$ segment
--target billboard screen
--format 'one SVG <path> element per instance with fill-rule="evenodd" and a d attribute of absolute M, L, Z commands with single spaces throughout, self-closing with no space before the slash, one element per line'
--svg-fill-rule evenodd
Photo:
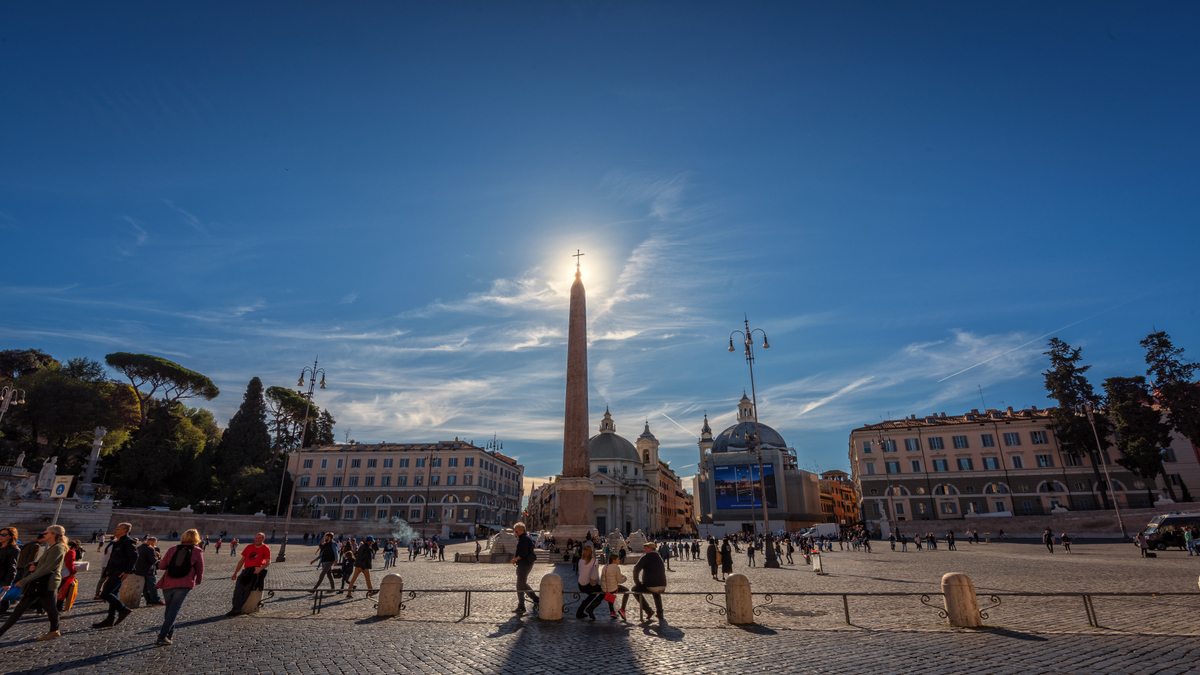
<path fill-rule="evenodd" d="M 753 509 L 762 507 L 762 485 L 758 464 L 748 465 L 719 465 L 714 468 L 714 484 L 717 510 Z M 775 476 L 772 463 L 768 463 L 763 466 L 766 478 L 766 491 L 767 507 L 772 508 L 778 507 Z"/>

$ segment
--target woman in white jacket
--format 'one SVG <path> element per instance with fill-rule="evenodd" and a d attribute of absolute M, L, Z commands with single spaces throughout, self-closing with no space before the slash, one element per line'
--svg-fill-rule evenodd
<path fill-rule="evenodd" d="M 603 599 L 600 583 L 600 562 L 595 558 L 593 547 L 589 544 L 584 546 L 578 564 L 578 586 L 580 592 L 586 594 L 580 602 L 576 615 L 576 619 L 583 619 L 585 614 L 592 620 L 595 620 L 594 611 Z"/>
<path fill-rule="evenodd" d="M 618 554 L 612 552 L 609 556 L 609 564 L 603 567 L 600 578 L 600 585 L 606 599 L 609 594 L 613 595 L 613 600 L 608 600 L 610 611 L 610 618 L 615 619 L 617 615 L 615 611 L 614 602 L 616 593 L 624 593 L 619 613 L 623 621 L 627 618 L 625 608 L 629 599 L 629 589 L 621 584 L 628 579 L 621 573 Z"/>

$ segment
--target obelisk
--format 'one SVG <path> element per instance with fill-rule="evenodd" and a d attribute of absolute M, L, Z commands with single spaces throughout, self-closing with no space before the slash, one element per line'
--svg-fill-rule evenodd
<path fill-rule="evenodd" d="M 588 447 L 588 399 L 587 340 L 585 294 L 578 262 L 582 254 L 577 251 L 577 269 L 570 297 L 566 391 L 564 426 L 563 471 L 557 482 L 558 500 L 558 523 L 552 534 L 563 545 L 569 538 L 579 542 L 590 531 L 594 532 L 593 495 L 595 487 L 590 477 Z"/>

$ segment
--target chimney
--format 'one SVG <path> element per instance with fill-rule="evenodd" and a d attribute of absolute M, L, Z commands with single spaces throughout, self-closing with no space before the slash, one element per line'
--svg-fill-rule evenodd
<path fill-rule="evenodd" d="M 939 415 L 941 419 L 946 419 L 947 416 L 945 412 L 940 412 Z"/>

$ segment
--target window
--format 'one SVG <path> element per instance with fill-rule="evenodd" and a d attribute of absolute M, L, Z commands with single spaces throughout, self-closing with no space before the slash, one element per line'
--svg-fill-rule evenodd
<path fill-rule="evenodd" d="M 968 471 L 973 470 L 973 459 L 969 457 L 964 458 L 958 458 L 957 461 L 958 470 L 963 471 Z"/>
<path fill-rule="evenodd" d="M 952 515 L 957 513 L 957 508 L 955 503 L 951 502 L 943 502 L 941 505 L 941 514 Z"/>
<path fill-rule="evenodd" d="M 1013 447 L 1021 445 L 1020 434 L 1016 432 L 1006 432 L 1004 435 L 1004 439 L 1006 446 Z"/>
<path fill-rule="evenodd" d="M 907 451 L 920 451 L 919 439 L 913 438 L 905 439 L 905 446 Z"/>
<path fill-rule="evenodd" d="M 409 466 L 409 458 L 401 458 L 400 461 L 400 468 L 408 468 Z"/>
<path fill-rule="evenodd" d="M 1062 458 L 1063 460 L 1064 466 L 1069 466 L 1073 467 L 1082 466 L 1082 461 L 1080 457 L 1076 455 L 1067 454 L 1063 454 Z"/>
<path fill-rule="evenodd" d="M 606 474 L 608 473 L 608 467 L 603 465 L 598 467 L 598 471 L 601 473 Z"/>
<path fill-rule="evenodd" d="M 410 520 L 419 520 L 421 516 L 421 512 L 420 509 L 410 509 Z"/>
<path fill-rule="evenodd" d="M 343 518 L 347 520 L 353 520 L 355 511 L 352 509 L 345 509 L 343 514 Z"/>
<path fill-rule="evenodd" d="M 624 475 L 629 473 L 629 465 L 628 467 L 627 465 L 622 467 Z"/>
<path fill-rule="evenodd" d="M 386 468 L 392 468 L 393 466 L 393 459 L 391 458 L 385 458 L 383 461 L 383 467 Z"/>
<path fill-rule="evenodd" d="M 875 466 L 875 462 L 865 462 L 865 471 L 867 475 L 875 475 L 876 473 Z"/>
<path fill-rule="evenodd" d="M 1012 469 L 1023 469 L 1023 458 L 1019 455 L 1014 455 L 1011 457 Z"/>
<path fill-rule="evenodd" d="M 316 486 L 325 486 L 326 482 L 326 477 L 324 476 L 318 476 L 316 482 Z"/>
<path fill-rule="evenodd" d="M 415 475 L 414 478 L 413 485 L 418 487 L 424 484 L 424 475 Z"/>
<path fill-rule="evenodd" d="M 917 506 L 917 510 L 919 515 L 923 515 L 927 514 L 929 509 L 929 505 L 924 502 L 918 502 L 916 506 Z"/>
<path fill-rule="evenodd" d="M 469 457 L 464 459 L 464 467 L 473 467 L 475 463 L 475 458 Z"/>
<path fill-rule="evenodd" d="M 361 459 L 356 458 L 351 460 L 350 468 L 361 468 Z"/>
<path fill-rule="evenodd" d="M 1054 466 L 1052 455 L 1046 454 L 1039 454 L 1035 456 L 1038 468 L 1050 468 Z"/>
<path fill-rule="evenodd" d="M 457 479 L 457 475 L 447 475 L 446 485 L 456 485 Z"/>
<path fill-rule="evenodd" d="M 432 459 L 431 466 L 435 468 L 440 468 L 442 464 L 440 456 Z"/>
<path fill-rule="evenodd" d="M 426 458 L 417 458 L 416 461 L 416 468 L 424 468 L 426 464 Z"/>
<path fill-rule="evenodd" d="M 928 440 L 930 450 L 943 450 L 944 448 L 943 439 L 940 437 L 930 437 Z"/>
<path fill-rule="evenodd" d="M 377 458 L 369 458 L 367 461 L 367 468 L 377 468 Z"/>
<path fill-rule="evenodd" d="M 895 503 L 895 511 L 897 515 L 904 515 L 905 511 L 904 504 L 902 503 Z"/>
<path fill-rule="evenodd" d="M 1032 514 L 1034 511 L 1033 502 L 1029 500 L 1023 500 L 1022 504 L 1024 512 L 1027 515 Z"/>
<path fill-rule="evenodd" d="M 935 472 L 944 472 L 948 471 L 948 460 L 944 459 L 934 459 L 933 462 Z"/>
<path fill-rule="evenodd" d="M 430 483 L 431 486 L 435 486 L 440 485 L 441 476 L 436 474 L 431 476 Z"/>
<path fill-rule="evenodd" d="M 1164 461 L 1173 463 L 1177 462 L 1176 454 L 1172 448 L 1168 447 L 1163 449 L 1164 455 Z"/>
<path fill-rule="evenodd" d="M 391 475 L 385 474 L 380 477 L 380 484 L 382 487 L 386 487 L 390 486 L 391 480 Z"/>
<path fill-rule="evenodd" d="M 981 502 L 973 501 L 968 503 L 969 512 L 979 514 L 977 513 L 982 513 L 982 509 Z"/>
<path fill-rule="evenodd" d="M 968 440 L 967 436 L 963 435 L 959 435 L 957 436 L 953 436 L 953 447 L 956 449 L 965 449 L 969 447 Z"/>
<path fill-rule="evenodd" d="M 406 487 L 407 483 L 408 475 L 398 475 L 397 478 L 397 487 Z"/>
<path fill-rule="evenodd" d="M 303 468 L 307 469 L 311 469 L 313 466 L 313 460 L 311 459 L 307 459 L 303 460 Z"/>
<path fill-rule="evenodd" d="M 336 487 L 342 485 L 342 477 L 340 476 L 334 476 L 332 482 L 332 486 Z"/>
<path fill-rule="evenodd" d="M 969 493 L 974 493 L 976 489 L 974 486 L 967 486 L 966 488 L 966 492 Z"/>
<path fill-rule="evenodd" d="M 996 513 L 997 512 L 1006 512 L 1007 510 L 1005 501 L 1001 500 L 996 500 L 994 503 Z"/>
<path fill-rule="evenodd" d="M 458 465 L 458 458 L 456 457 L 452 457 L 448 459 L 448 466 L 451 467 L 457 467 Z"/>
<path fill-rule="evenodd" d="M 999 460 L 997 457 L 983 457 L 983 465 L 985 470 L 1000 470 Z"/>
<path fill-rule="evenodd" d="M 881 513 L 880 505 L 877 501 L 872 504 L 873 510 L 873 515 L 877 516 L 882 514 Z"/>
<path fill-rule="evenodd" d="M 896 444 L 894 439 L 888 439 L 883 441 L 883 452 L 897 452 Z"/>
<path fill-rule="evenodd" d="M 467 474 L 463 476 L 464 479 L 463 484 L 468 486 L 472 485 L 473 479 L 473 475 Z"/>
<path fill-rule="evenodd" d="M 1036 445 L 1047 444 L 1047 436 L 1045 431 L 1031 431 L 1030 434 L 1031 444 Z"/>
<path fill-rule="evenodd" d="M 384 520 L 388 518 L 388 513 L 387 509 L 378 509 L 376 516 L 378 520 Z"/>
<path fill-rule="evenodd" d="M 369 487 L 373 486 L 375 481 L 375 475 L 367 475 L 364 480 L 364 486 Z"/>
<path fill-rule="evenodd" d="M 981 434 L 981 441 L 982 447 L 995 447 L 994 438 L 992 434 Z"/>
<path fill-rule="evenodd" d="M 1169 474 L 1170 481 L 1172 486 L 1176 487 L 1180 487 L 1182 483 L 1181 476 L 1180 474 Z"/>
<path fill-rule="evenodd" d="M 900 473 L 900 463 L 897 461 L 890 461 L 886 463 L 887 473 L 892 474 L 896 474 Z"/>
<path fill-rule="evenodd" d="M 310 478 L 309 476 L 301 476 L 299 486 L 302 487 L 309 487 Z"/>
<path fill-rule="evenodd" d="M 321 468 L 324 469 L 328 469 L 329 467 L 329 461 L 328 459 L 325 459 L 321 460 Z"/>
<path fill-rule="evenodd" d="M 342 458 L 338 458 L 336 462 L 336 468 L 341 469 L 344 467 L 344 461 L 346 461 Z"/>
<path fill-rule="evenodd" d="M 320 519 L 322 514 L 320 509 L 313 509 L 311 513 L 311 517 L 314 519 Z"/>
<path fill-rule="evenodd" d="M 911 460 L 911 468 L 914 473 L 921 473 L 921 465 L 920 460 Z"/>
<path fill-rule="evenodd" d="M 465 519 L 469 518 L 469 509 L 462 509 L 461 514 L 461 518 Z"/>
<path fill-rule="evenodd" d="M 872 445 L 870 441 L 862 441 L 862 450 L 863 454 L 872 454 Z"/>
<path fill-rule="evenodd" d="M 354 487 L 358 485 L 358 476 L 350 476 L 348 480 L 348 487 Z"/>

